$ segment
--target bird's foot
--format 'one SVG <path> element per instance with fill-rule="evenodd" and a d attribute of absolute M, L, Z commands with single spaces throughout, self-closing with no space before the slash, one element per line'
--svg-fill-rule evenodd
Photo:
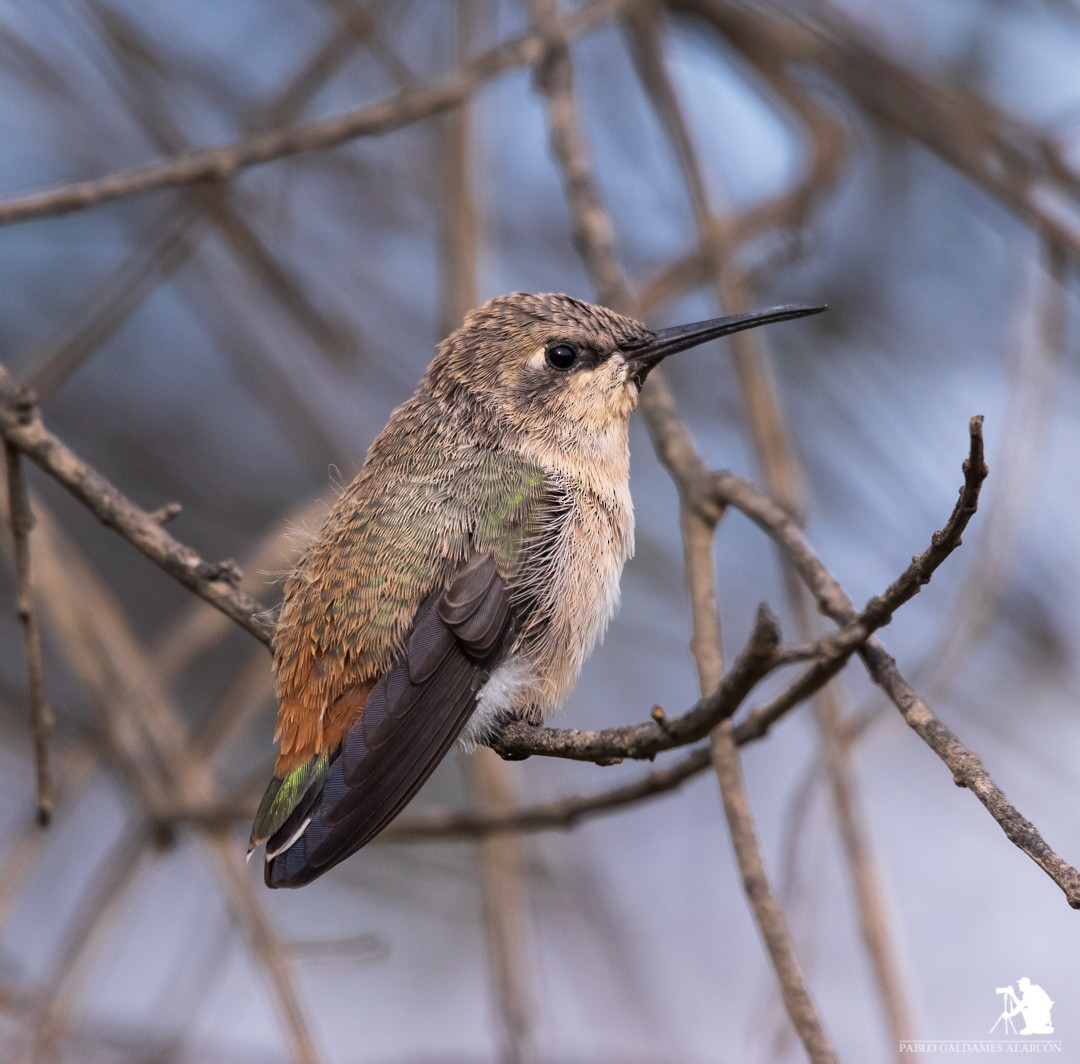
<path fill-rule="evenodd" d="M 507 724 L 521 724 L 531 727 L 539 727 L 543 722 L 542 713 L 535 707 L 527 707 L 522 709 L 514 710 L 505 717 Z M 501 749 L 496 746 L 496 751 L 505 761 L 524 761 L 532 755 L 527 753 Z"/>

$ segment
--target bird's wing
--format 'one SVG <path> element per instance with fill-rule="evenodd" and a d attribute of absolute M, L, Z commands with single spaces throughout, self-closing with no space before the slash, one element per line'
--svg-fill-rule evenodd
<path fill-rule="evenodd" d="M 491 553 L 506 583 L 515 586 L 523 545 L 534 536 L 547 486 L 542 469 L 522 455 L 431 433 L 432 417 L 410 418 L 406 403 L 373 446 L 363 470 L 339 499 L 289 577 L 274 639 L 279 751 L 274 774 L 286 796 L 297 790 L 287 781 L 304 776 L 316 755 L 333 754 L 360 715 L 369 689 L 388 671 L 404 649 L 423 600 L 433 591 L 442 591 L 473 553 Z M 274 814 L 258 823 L 252 842 L 260 841 L 280 827 L 284 805 L 280 801 Z"/>
<path fill-rule="evenodd" d="M 306 799 L 268 841 L 265 880 L 270 887 L 297 887 L 311 881 L 366 844 L 394 818 L 428 778 L 459 735 L 475 707 L 477 696 L 493 665 L 506 653 L 514 638 L 510 593 L 492 554 L 476 554 L 461 567 L 444 591 L 428 594 L 417 611 L 407 645 L 390 668 L 367 692 L 362 714 L 328 764 L 321 789 L 311 788 Z"/>

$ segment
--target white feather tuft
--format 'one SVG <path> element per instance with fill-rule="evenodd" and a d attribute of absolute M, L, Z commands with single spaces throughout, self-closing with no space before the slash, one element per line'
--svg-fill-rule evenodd
<path fill-rule="evenodd" d="M 538 680 L 528 659 L 521 655 L 513 655 L 497 667 L 479 692 L 477 705 L 461 734 L 459 742 L 466 752 L 470 752 L 490 738 L 501 724 L 531 701 L 530 695 L 536 691 Z"/>

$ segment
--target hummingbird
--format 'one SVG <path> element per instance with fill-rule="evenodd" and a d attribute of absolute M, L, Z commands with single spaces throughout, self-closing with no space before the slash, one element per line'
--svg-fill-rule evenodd
<path fill-rule="evenodd" d="M 657 330 L 614 311 L 561 294 L 514 293 L 485 302 L 442 342 L 413 396 L 397 408 L 287 578 L 273 642 L 278 750 L 274 772 L 254 819 L 248 854 L 265 842 L 264 880 L 269 887 L 299 887 L 320 876 L 369 842 L 403 809 L 457 741 L 468 749 L 489 740 L 510 719 L 538 724 L 564 701 L 617 606 L 621 573 L 633 551 L 634 521 L 629 486 L 628 423 L 650 371 L 670 355 L 738 331 L 816 313 L 826 307 L 790 305 Z"/>

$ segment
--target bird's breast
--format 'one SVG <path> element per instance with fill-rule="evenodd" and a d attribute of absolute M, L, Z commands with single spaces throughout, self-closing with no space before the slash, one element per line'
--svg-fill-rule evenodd
<path fill-rule="evenodd" d="M 569 693 L 588 654 L 602 636 L 618 604 L 620 580 L 624 564 L 633 552 L 634 517 L 627 483 L 617 484 L 603 491 L 582 483 L 575 477 L 553 471 L 550 475 L 552 488 L 551 517 L 545 536 L 536 544 L 521 573 L 526 593 L 535 606 L 532 621 L 525 635 L 522 649 L 532 663 L 537 679 L 533 708 L 543 714 L 561 704 Z"/>

